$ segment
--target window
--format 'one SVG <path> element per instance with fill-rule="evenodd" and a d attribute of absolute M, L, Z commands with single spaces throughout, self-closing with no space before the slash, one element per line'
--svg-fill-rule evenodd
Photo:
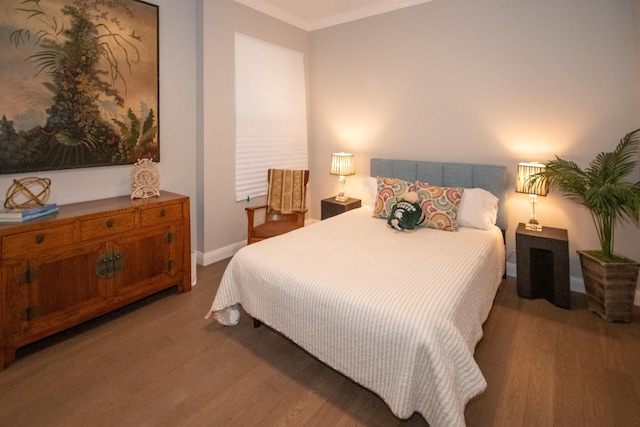
<path fill-rule="evenodd" d="M 237 33 L 235 37 L 235 90 L 236 112 L 236 200 L 239 201 L 267 194 L 267 170 L 271 168 L 292 169 L 308 169 L 307 147 L 306 92 L 303 55 L 304 54 Z"/>

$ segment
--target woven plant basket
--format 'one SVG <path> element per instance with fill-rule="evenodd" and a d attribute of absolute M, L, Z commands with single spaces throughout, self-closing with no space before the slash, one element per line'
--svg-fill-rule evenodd
<path fill-rule="evenodd" d="M 640 264 L 634 261 L 614 263 L 606 263 L 583 251 L 577 251 L 580 259 L 587 298 L 588 308 L 599 315 L 607 321 L 612 322 L 617 321 L 630 322 L 631 320 Z"/>

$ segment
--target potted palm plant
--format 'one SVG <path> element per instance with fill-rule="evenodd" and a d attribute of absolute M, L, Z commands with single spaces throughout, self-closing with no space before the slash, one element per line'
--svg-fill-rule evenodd
<path fill-rule="evenodd" d="M 640 128 L 624 136 L 613 152 L 602 152 L 583 170 L 576 163 L 558 158 L 546 163 L 546 169 L 530 178 L 532 185 L 538 181 L 560 191 L 565 198 L 589 209 L 599 238 L 600 250 L 578 251 L 581 265 L 589 309 L 609 321 L 623 321 L 630 323 L 640 264 L 632 260 L 615 254 L 613 250 L 615 227 L 620 221 L 631 220 L 637 224 L 640 219 L 640 182 L 632 182 L 628 178 L 638 164 L 636 153 L 640 144 Z"/>

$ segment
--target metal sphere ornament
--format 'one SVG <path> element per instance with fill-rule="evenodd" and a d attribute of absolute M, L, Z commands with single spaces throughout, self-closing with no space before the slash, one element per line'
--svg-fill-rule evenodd
<path fill-rule="evenodd" d="M 30 177 L 26 177 L 18 180 L 14 179 L 12 184 L 7 190 L 5 197 L 4 207 L 8 209 L 29 209 L 45 205 L 49 199 L 51 180 L 47 178 Z"/>

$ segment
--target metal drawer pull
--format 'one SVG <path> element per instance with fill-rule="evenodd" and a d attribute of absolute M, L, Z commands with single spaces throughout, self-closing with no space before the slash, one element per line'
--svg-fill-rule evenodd
<path fill-rule="evenodd" d="M 40 233 L 35 236 L 35 238 L 37 243 L 39 244 L 43 243 L 45 236 L 45 234 L 41 233 Z"/>
<path fill-rule="evenodd" d="M 166 216 L 166 211 L 163 207 L 163 209 L 161 209 L 160 214 L 161 218 L 162 217 Z"/>
<path fill-rule="evenodd" d="M 121 252 L 111 251 L 104 254 L 97 259 L 94 268 L 94 272 L 96 276 L 102 279 L 112 278 L 124 268 L 124 257 Z"/>
<path fill-rule="evenodd" d="M 107 220 L 106 224 L 107 228 L 111 228 L 112 227 L 114 223 L 113 219 L 109 218 L 111 219 Z"/>

